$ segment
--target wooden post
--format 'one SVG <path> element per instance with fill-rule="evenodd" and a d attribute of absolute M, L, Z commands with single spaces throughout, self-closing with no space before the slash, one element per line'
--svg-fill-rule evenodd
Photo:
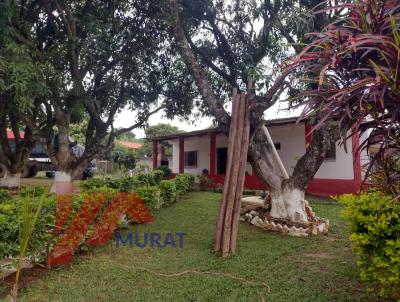
<path fill-rule="evenodd" d="M 184 137 L 179 137 L 179 172 L 180 174 L 184 173 L 185 156 L 184 151 Z"/>
<path fill-rule="evenodd" d="M 240 215 L 240 208 L 242 195 L 245 179 L 245 173 L 247 162 L 247 157 L 249 141 L 250 129 L 250 122 L 247 110 L 244 113 L 244 127 L 243 134 L 241 142 L 241 147 L 242 145 L 240 156 L 240 173 L 238 173 L 238 183 L 236 187 L 236 192 L 235 196 L 233 214 L 232 223 L 232 227 L 230 245 L 230 252 L 235 255 L 236 251 L 236 247 L 238 227 Z M 249 100 L 248 95 L 246 95 L 245 102 L 245 108 L 248 108 L 249 104 Z"/>
<path fill-rule="evenodd" d="M 220 209 L 216 226 L 214 238 L 214 251 L 222 251 L 222 255 L 225 257 L 236 252 L 236 246 L 237 234 L 240 212 L 240 205 L 245 177 L 245 172 L 247 160 L 247 152 L 249 143 L 250 123 L 247 110 L 249 105 L 249 94 L 238 94 L 235 88 L 233 94 L 232 115 L 229 135 L 227 171 L 225 179 Z M 249 84 L 249 91 L 251 88 L 251 84 Z"/>
<path fill-rule="evenodd" d="M 221 251 L 222 240 L 222 236 L 224 221 L 226 207 L 227 201 L 227 195 L 229 188 L 229 180 L 231 173 L 230 174 L 231 166 L 231 159 L 233 155 L 234 138 L 236 135 L 237 128 L 235 126 L 236 120 L 235 118 L 239 103 L 237 99 L 237 88 L 233 88 L 232 105 L 232 117 L 228 139 L 227 166 L 224 184 L 222 198 L 218 217 L 215 231 L 214 240 L 214 251 Z"/>
<path fill-rule="evenodd" d="M 210 134 L 210 167 L 209 172 L 210 170 L 210 176 L 212 176 L 216 175 L 216 133 L 214 132 Z"/>
<path fill-rule="evenodd" d="M 234 205 L 239 172 L 239 168 L 241 147 L 241 143 L 243 132 L 244 120 L 242 117 L 242 112 L 244 112 L 244 107 L 245 95 L 243 94 L 238 98 L 239 102 L 239 109 L 235 120 L 236 120 L 237 133 L 235 138 L 233 154 L 231 163 L 230 180 L 229 182 L 227 199 L 228 201 L 225 214 L 224 226 L 222 246 L 222 251 L 224 257 L 228 256 L 230 251 L 230 243 L 232 228 L 232 221 L 233 209 Z"/>
<path fill-rule="evenodd" d="M 153 169 L 154 170 L 158 168 L 158 141 L 154 140 L 153 139 L 152 152 Z"/>

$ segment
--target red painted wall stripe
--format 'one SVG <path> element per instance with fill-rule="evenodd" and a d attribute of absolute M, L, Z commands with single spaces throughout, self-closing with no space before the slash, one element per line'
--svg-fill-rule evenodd
<path fill-rule="evenodd" d="M 179 173 L 184 173 L 185 153 L 184 155 L 184 137 L 179 137 Z"/>
<path fill-rule="evenodd" d="M 216 175 L 216 133 L 211 133 L 210 136 L 210 167 L 209 174 L 212 175 Z"/>
<path fill-rule="evenodd" d="M 158 168 L 158 141 L 153 141 L 152 148 L 152 154 L 153 168 L 154 170 Z"/>

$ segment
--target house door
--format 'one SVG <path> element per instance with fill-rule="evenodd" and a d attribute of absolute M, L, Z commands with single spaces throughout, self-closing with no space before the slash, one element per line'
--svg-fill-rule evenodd
<path fill-rule="evenodd" d="M 224 175 L 226 174 L 227 158 L 227 148 L 225 147 L 223 148 L 217 148 L 217 175 Z"/>

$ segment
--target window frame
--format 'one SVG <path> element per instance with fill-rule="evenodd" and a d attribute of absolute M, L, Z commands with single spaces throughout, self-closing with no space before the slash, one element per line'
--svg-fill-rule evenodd
<path fill-rule="evenodd" d="M 337 158 L 336 141 L 331 143 L 331 147 L 327 155 L 324 160 L 330 162 L 336 161 L 337 159 Z M 332 155 L 331 152 L 332 154 L 333 152 L 333 156 L 329 156 Z"/>
<path fill-rule="evenodd" d="M 190 151 L 184 151 L 184 168 L 193 169 L 198 167 L 198 151 L 196 150 L 192 150 Z M 189 165 L 189 153 L 193 153 L 196 154 L 195 157 L 195 165 Z"/>

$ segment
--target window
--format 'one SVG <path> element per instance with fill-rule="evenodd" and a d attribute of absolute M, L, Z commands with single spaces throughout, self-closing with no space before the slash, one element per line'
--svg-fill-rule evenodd
<path fill-rule="evenodd" d="M 275 148 L 276 150 L 280 150 L 281 148 L 281 144 L 279 143 L 274 143 Z"/>
<path fill-rule="evenodd" d="M 332 142 L 330 148 L 330 150 L 328 151 L 325 159 L 328 160 L 336 160 L 336 142 Z"/>
<path fill-rule="evenodd" d="M 189 152 L 185 152 L 185 168 L 196 168 L 197 166 L 197 151 L 187 151 Z"/>

